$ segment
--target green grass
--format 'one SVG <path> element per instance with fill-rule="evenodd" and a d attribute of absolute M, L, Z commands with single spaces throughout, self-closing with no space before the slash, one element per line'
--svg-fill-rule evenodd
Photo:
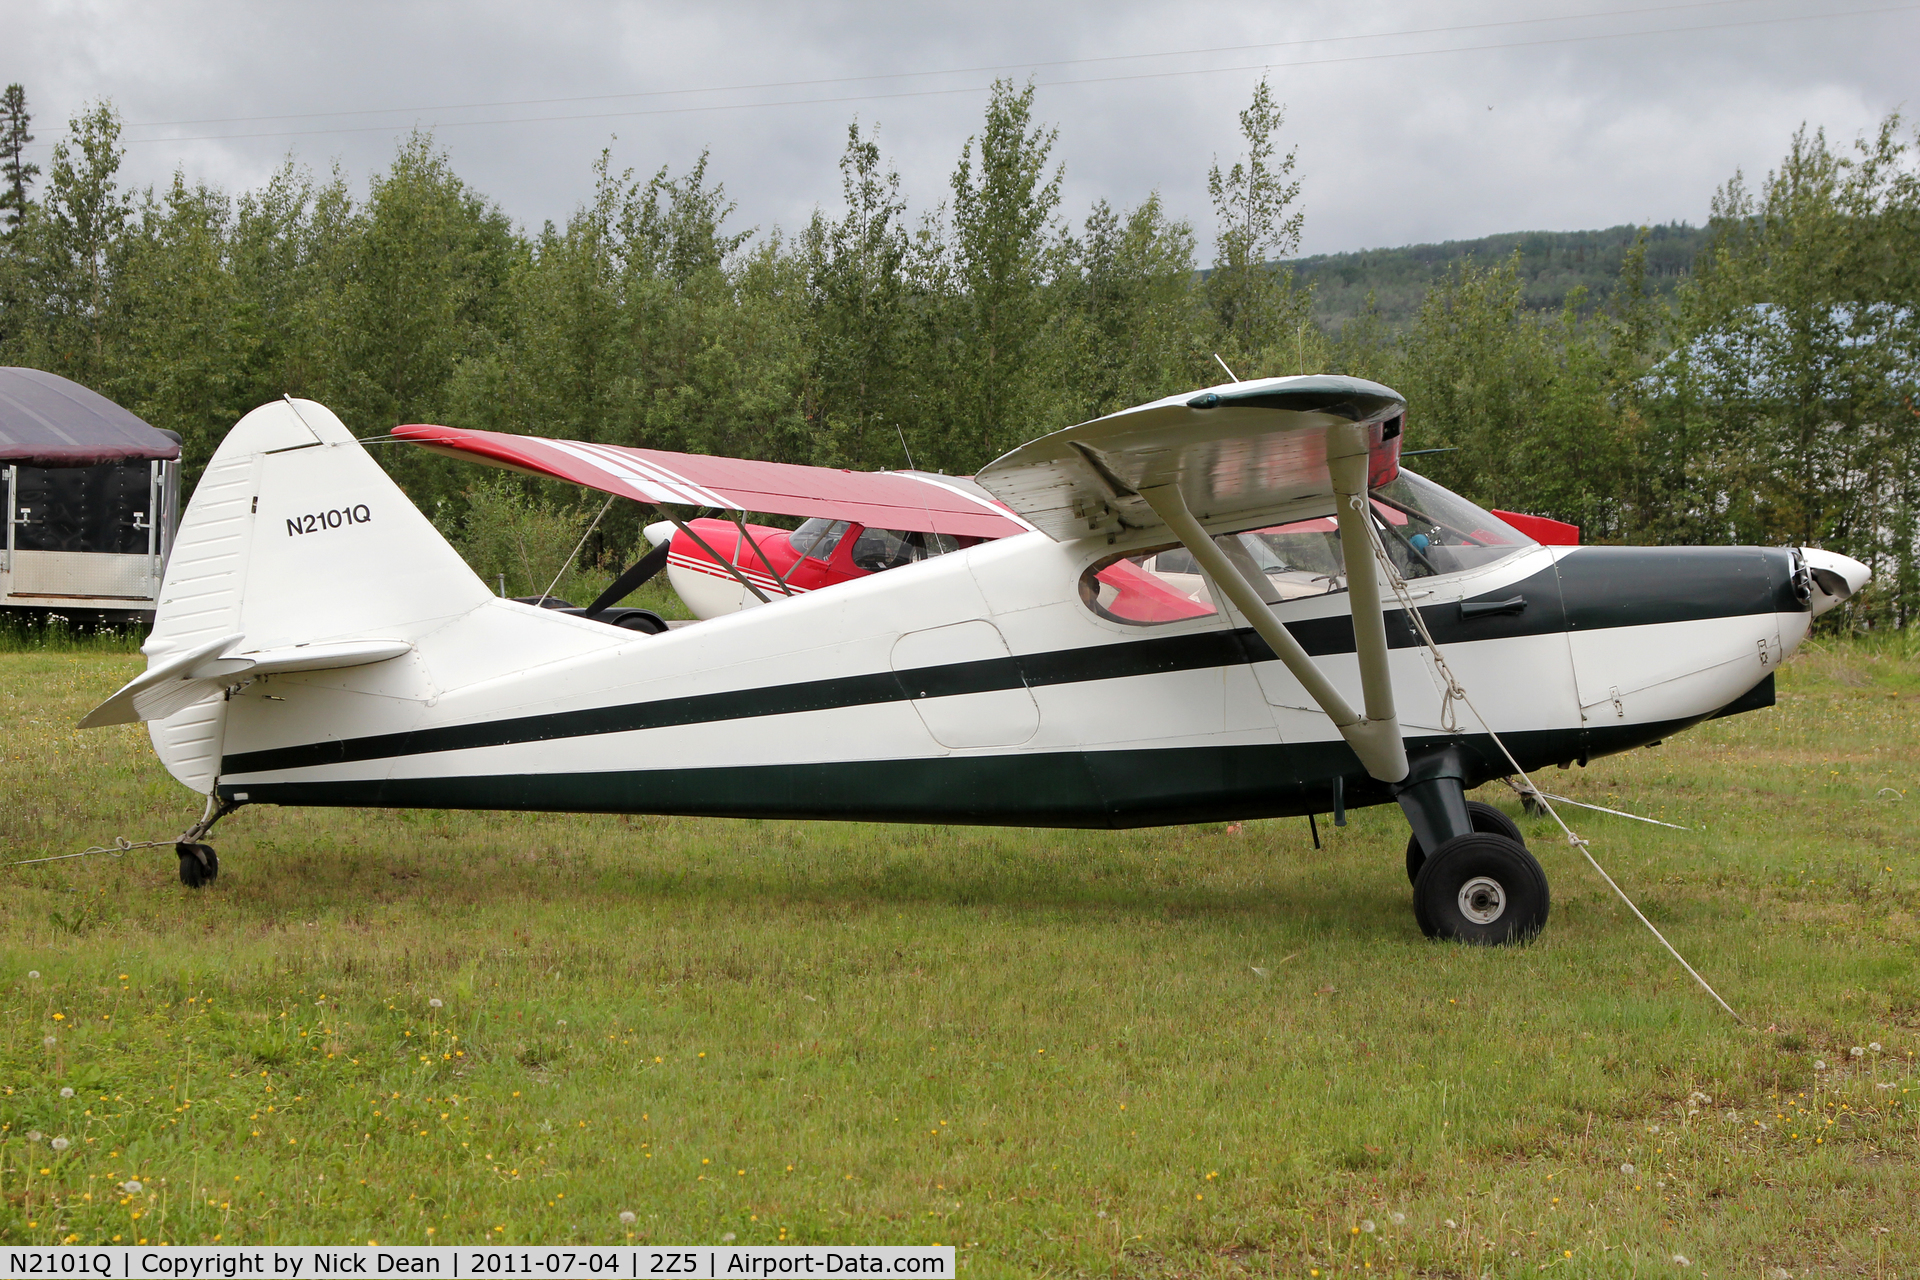
<path fill-rule="evenodd" d="M 1361 811 L 1316 854 L 1301 820 L 1109 833 L 634 818 L 245 809 L 217 831 L 224 875 L 204 892 L 182 889 L 166 849 L 10 869 L 0 917 L 0 1242 L 366 1242 L 754 1241 L 956 1243 L 972 1275 L 1422 1275 L 1917 1274 L 1920 1189 L 1920 858 L 1917 853 L 1920 658 L 1886 642 L 1821 647 L 1785 669 L 1779 708 L 1710 724 L 1651 749 L 1542 778 L 1547 788 L 1689 824 L 1686 834 L 1574 810 L 1598 857 L 1752 1025 L 1727 1020 L 1540 820 L 1524 821 L 1557 893 L 1548 933 L 1529 949 L 1480 950 L 1426 943 L 1412 923 L 1396 812 Z M 75 718 L 140 668 L 136 654 L 45 650 L 0 656 L 0 846 L 17 859 L 178 832 L 199 806 L 158 768 L 139 729 L 75 732 Z"/>

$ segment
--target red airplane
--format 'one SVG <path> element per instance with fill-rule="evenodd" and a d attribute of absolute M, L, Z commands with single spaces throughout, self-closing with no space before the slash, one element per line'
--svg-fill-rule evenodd
<path fill-rule="evenodd" d="M 666 624 L 648 610 L 618 608 L 616 603 L 665 568 L 676 594 L 701 620 L 829 586 L 1028 530 L 1033 527 L 969 478 L 914 471 L 872 473 L 575 442 L 440 426 L 408 425 L 394 433 L 449 455 L 563 480 L 663 507 L 733 509 L 736 518 L 676 518 L 646 526 L 652 550 L 585 608 L 546 602 L 588 617 L 641 631 L 662 631 Z M 1153 624 L 1214 612 L 1197 564 L 1177 548 L 1142 564 L 1121 560 L 1098 573 L 1104 611 L 1131 621 Z M 1541 517 L 1496 510 L 1495 514 L 1544 545 L 1578 545 L 1578 527 Z M 1300 533 L 1317 543 L 1333 524 L 1325 517 L 1259 531 L 1278 550 Z M 743 509 L 805 518 L 795 530 L 745 522 Z M 1374 505 L 1388 525 L 1404 523 L 1405 515 L 1375 499 Z"/>

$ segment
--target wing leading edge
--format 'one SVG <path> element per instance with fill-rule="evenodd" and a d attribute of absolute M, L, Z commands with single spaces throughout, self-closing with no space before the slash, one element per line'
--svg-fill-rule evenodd
<path fill-rule="evenodd" d="M 531 474 L 553 477 L 646 503 L 846 520 L 875 528 L 996 539 L 1024 532 L 1030 527 L 966 479 L 915 472 L 858 472 L 822 467 L 716 457 L 422 424 L 397 426 L 392 434 L 440 453 Z"/>
<path fill-rule="evenodd" d="M 1017 448 L 983 468 L 976 479 L 983 487 L 1050 536 L 1059 541 L 1165 524 L 1141 491 L 1175 485 L 1193 517 L 1205 525 L 1233 519 L 1253 524 L 1324 513 L 1334 505 L 1334 487 L 1328 464 L 1328 428 L 1355 426 L 1364 432 L 1369 456 L 1367 486 L 1388 483 L 1397 473 L 1405 401 L 1388 387 L 1358 378 L 1318 375 L 1229 384 L 1164 399 L 1061 430 Z"/>

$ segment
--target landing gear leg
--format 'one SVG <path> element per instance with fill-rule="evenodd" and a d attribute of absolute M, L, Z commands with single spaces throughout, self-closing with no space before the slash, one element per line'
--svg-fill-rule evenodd
<path fill-rule="evenodd" d="M 1458 753 L 1452 750 L 1443 751 L 1410 761 L 1410 771 L 1405 779 L 1393 787 L 1393 792 L 1411 826 L 1413 838 L 1425 852 L 1436 850 L 1448 840 L 1475 831 L 1472 815 L 1464 793 L 1465 766 Z"/>
<path fill-rule="evenodd" d="M 1449 750 L 1412 762 L 1408 777 L 1393 789 L 1413 831 L 1406 862 L 1413 882 L 1415 918 L 1426 936 L 1489 945 L 1530 941 L 1545 926 L 1551 902 L 1545 873 L 1522 842 L 1517 827 L 1495 808 L 1465 800 L 1465 769 L 1457 754 Z"/>
<path fill-rule="evenodd" d="M 215 849 L 202 841 L 220 819 L 241 806 L 239 802 L 222 799 L 216 794 L 210 794 L 202 818 L 185 832 L 176 844 L 181 883 L 189 888 L 200 888 L 217 878 L 219 871 L 219 861 Z"/>

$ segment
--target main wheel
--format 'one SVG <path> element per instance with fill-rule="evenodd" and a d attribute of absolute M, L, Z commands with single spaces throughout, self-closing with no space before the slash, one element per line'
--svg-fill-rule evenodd
<path fill-rule="evenodd" d="M 1414 887 L 1415 917 L 1426 936 L 1487 945 L 1525 943 L 1537 935 L 1547 922 L 1551 904 L 1546 873 L 1524 845 L 1501 834 L 1475 832 L 1447 840 L 1422 866 Z"/>
<path fill-rule="evenodd" d="M 1481 801 L 1468 800 L 1466 804 L 1471 820 L 1471 828 L 1474 832 L 1503 835 L 1516 842 L 1524 845 L 1523 835 L 1516 823 L 1497 807 Z M 1406 869 L 1410 883 L 1416 883 L 1420 868 L 1426 858 L 1426 852 L 1416 836 L 1410 835 L 1406 851 Z"/>

